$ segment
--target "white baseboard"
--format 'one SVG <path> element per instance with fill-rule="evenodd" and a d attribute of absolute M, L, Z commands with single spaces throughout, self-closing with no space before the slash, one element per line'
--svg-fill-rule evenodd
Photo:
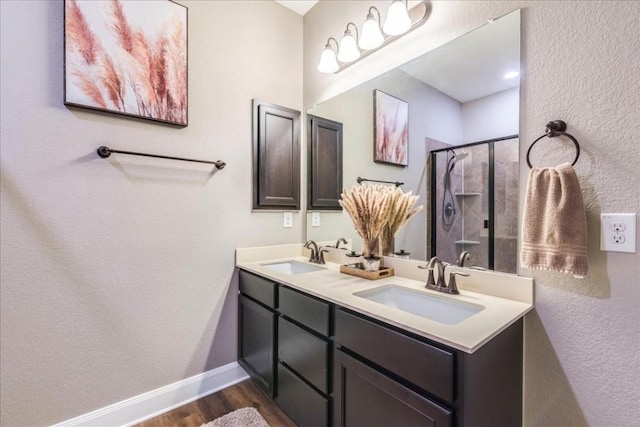
<path fill-rule="evenodd" d="M 105 426 L 129 426 L 151 418 L 235 384 L 249 378 L 246 372 L 239 366 L 237 361 L 223 366 L 125 400 L 74 418 L 52 426 L 54 427 Z"/>

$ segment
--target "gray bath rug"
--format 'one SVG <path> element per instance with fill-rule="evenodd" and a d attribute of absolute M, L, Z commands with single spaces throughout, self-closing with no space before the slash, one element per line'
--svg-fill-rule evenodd
<path fill-rule="evenodd" d="M 255 408 L 248 407 L 233 411 L 206 424 L 200 427 L 270 427 L 269 425 L 261 415 Z"/>

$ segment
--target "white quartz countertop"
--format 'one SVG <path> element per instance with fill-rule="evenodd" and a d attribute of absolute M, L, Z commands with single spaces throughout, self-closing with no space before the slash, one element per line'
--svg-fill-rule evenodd
<path fill-rule="evenodd" d="M 408 271 L 413 275 L 422 274 L 426 277 L 426 272 L 417 269 L 418 261 L 387 259 L 385 265 L 395 263 L 396 276 L 376 280 L 368 280 L 339 272 L 340 264 L 331 262 L 324 264 L 322 270 L 293 275 L 276 271 L 263 265 L 271 263 L 293 260 L 307 263 L 307 258 L 296 254 L 296 249 L 290 252 L 277 250 L 245 252 L 239 248 L 236 255 L 236 266 L 293 288 L 406 330 L 432 340 L 471 354 L 533 308 L 533 284 L 532 279 L 498 273 L 473 271 L 470 277 L 459 281 L 460 295 L 449 295 L 426 289 L 425 281 L 397 275 L 403 271 Z M 448 325 L 353 295 L 357 292 L 379 287 L 385 285 L 394 285 L 425 293 L 484 306 L 483 310 L 456 324 Z M 486 293 L 481 292 L 483 289 L 482 282 L 487 282 Z M 502 292 L 499 287 L 516 287 L 516 290 L 509 288 Z M 279 249 L 293 245 L 282 245 Z"/>

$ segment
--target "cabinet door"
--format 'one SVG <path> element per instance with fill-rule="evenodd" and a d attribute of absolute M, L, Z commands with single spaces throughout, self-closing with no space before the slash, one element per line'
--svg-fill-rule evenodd
<path fill-rule="evenodd" d="M 452 416 L 451 411 L 425 398 L 359 361 L 338 350 L 336 354 L 334 369 L 335 379 L 334 427 L 377 427 L 401 426 L 406 427 L 418 426 L 422 427 L 429 426 L 439 427 L 452 425 Z"/>
<path fill-rule="evenodd" d="M 280 363 L 278 366 L 278 392 L 275 400 L 282 409 L 301 427 L 327 427 L 329 418 L 329 402 L 327 398 L 311 388 L 310 386 Z"/>
<path fill-rule="evenodd" d="M 272 311 L 245 297 L 240 294 L 239 299 L 239 363 L 252 377 L 258 381 L 269 394 L 273 397 L 275 393 L 274 384 L 275 367 L 276 361 L 274 344 L 275 340 L 276 314 Z"/>
<path fill-rule="evenodd" d="M 342 210 L 338 202 L 343 188 L 342 183 L 342 146 L 343 140 L 342 123 L 337 122 L 316 116 L 308 115 L 308 208 L 316 210 Z"/>
<path fill-rule="evenodd" d="M 300 112 L 292 109 L 253 99 L 253 166 L 254 184 L 253 209 L 290 209 L 299 210 L 300 206 Z"/>

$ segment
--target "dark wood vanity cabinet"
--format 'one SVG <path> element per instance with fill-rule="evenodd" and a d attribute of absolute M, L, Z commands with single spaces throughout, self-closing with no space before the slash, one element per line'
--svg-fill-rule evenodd
<path fill-rule="evenodd" d="M 278 404 L 298 425 L 306 427 L 411 426 L 518 426 L 522 424 L 523 348 L 523 320 L 518 320 L 471 354 L 437 343 L 399 328 L 241 270 L 240 275 L 240 364 L 270 392 Z"/>
<path fill-rule="evenodd" d="M 408 426 L 518 426 L 522 424 L 523 349 L 523 320 L 518 320 L 475 352 L 470 354 L 435 343 L 401 329 L 350 311 L 338 308 L 335 314 L 335 335 L 336 355 L 334 367 L 334 427 L 403 425 Z"/>
<path fill-rule="evenodd" d="M 452 411 L 441 406 L 392 379 L 374 368 L 337 349 L 335 363 L 335 377 L 336 391 L 334 399 L 334 426 L 355 427 L 360 426 L 373 427 L 378 426 L 382 427 L 399 426 L 407 427 L 418 426 L 452 426 Z"/>
<path fill-rule="evenodd" d="M 288 288 L 281 286 L 279 290 L 278 349 L 278 369 L 276 402 L 298 425 L 308 427 L 327 427 L 330 422 L 330 410 L 332 343 L 329 338 L 331 332 L 330 327 L 332 307 L 329 303 Z"/>
<path fill-rule="evenodd" d="M 240 292 L 238 308 L 239 324 L 238 351 L 238 362 L 267 392 L 271 397 L 275 397 L 276 359 L 276 338 L 277 316 L 275 311 L 277 291 L 276 284 L 263 278 L 251 274 L 240 270 L 239 281 L 239 288 Z"/>

